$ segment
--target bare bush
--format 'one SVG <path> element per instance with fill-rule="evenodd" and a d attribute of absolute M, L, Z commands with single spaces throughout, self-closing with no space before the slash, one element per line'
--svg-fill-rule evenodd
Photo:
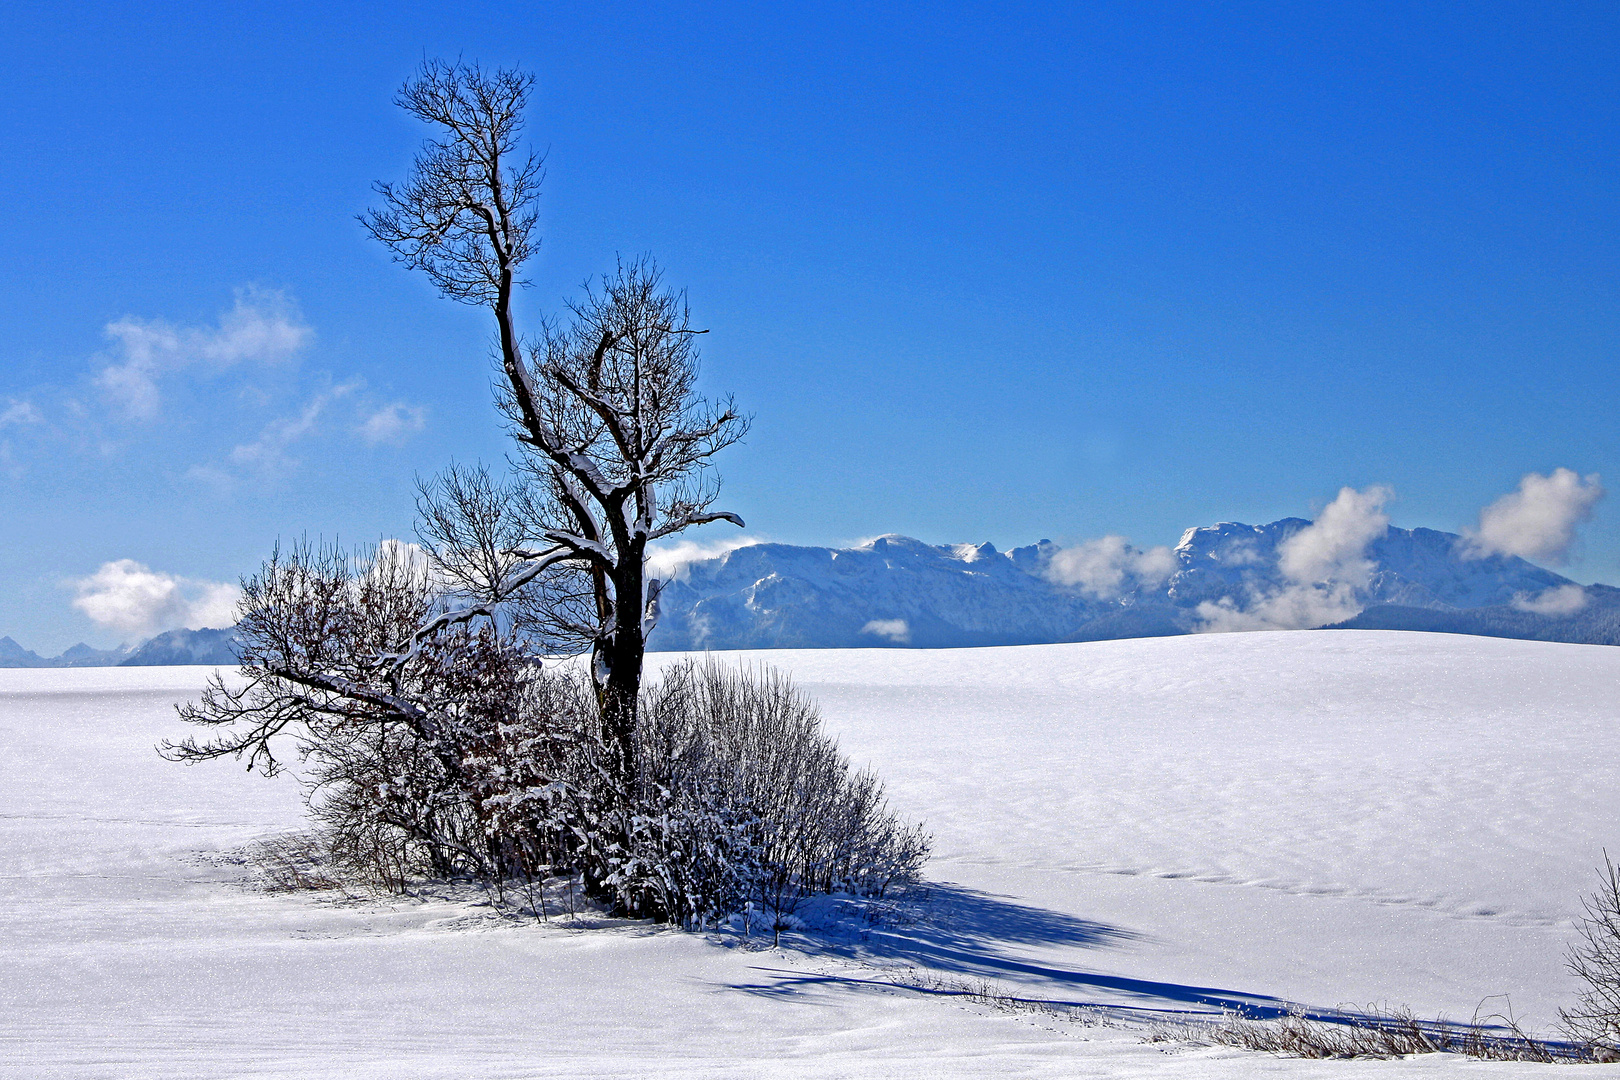
<path fill-rule="evenodd" d="M 213 676 L 199 701 L 180 707 L 180 717 L 215 734 L 167 745 L 165 753 L 182 762 L 234 757 L 269 776 L 281 770 L 288 747 L 306 763 L 307 798 L 335 866 L 354 879 L 396 888 L 415 875 L 485 874 L 545 857 L 517 843 L 522 837 L 504 824 L 525 812 L 527 793 L 558 782 L 564 759 L 583 722 L 575 680 L 549 673 L 492 622 L 446 625 L 424 640 L 417 628 L 446 602 L 427 568 L 402 545 L 389 545 L 351 557 L 333 548 L 299 544 L 278 552 L 245 584 L 237 635 L 242 647 L 241 685 Z"/>
<path fill-rule="evenodd" d="M 302 543 L 276 555 L 246 584 L 238 635 L 243 645 L 241 685 L 214 676 L 199 702 L 181 707 L 181 716 L 216 733 L 167 747 L 169 756 L 189 762 L 232 756 L 269 775 L 280 770 L 288 742 L 305 764 L 306 794 L 321 846 L 321 876 L 362 886 L 401 889 L 412 879 L 475 876 L 498 884 L 580 874 L 588 891 L 623 912 L 696 926 L 713 923 L 751 903 L 770 913 L 779 933 L 803 896 L 837 891 L 879 896 L 894 882 L 912 879 L 928 853 L 928 837 L 891 814 L 875 776 L 855 770 L 823 730 L 815 707 L 781 675 L 687 662 L 645 691 L 634 738 L 630 787 L 590 677 L 575 666 L 549 667 L 493 619 L 444 625 L 426 639 L 417 631 L 425 616 L 449 604 L 433 575 L 402 545 L 388 545 L 353 557 Z M 290 886 L 312 877 L 288 851 L 279 864 Z"/>
<path fill-rule="evenodd" d="M 668 670 L 645 696 L 636 744 L 639 784 L 631 801 L 628 853 L 614 868 L 613 882 L 628 909 L 650 908 L 685 924 L 715 920 L 751 902 L 770 914 L 773 932 L 779 935 L 803 897 L 836 892 L 879 897 L 894 884 L 913 880 L 928 854 L 930 839 L 920 827 L 904 825 L 888 808 L 880 781 L 870 772 L 856 771 L 822 727 L 817 708 L 780 673 L 689 661 Z"/>
<path fill-rule="evenodd" d="M 1540 1040 L 1524 1032 L 1511 1016 L 1495 1015 L 1460 1025 L 1418 1019 L 1407 1009 L 1310 1016 L 1296 1009 L 1275 1020 L 1232 1016 L 1209 1027 L 1208 1038 L 1215 1043 L 1285 1056 L 1318 1059 L 1385 1059 L 1433 1053 L 1453 1053 L 1484 1060 L 1549 1062 L 1572 1062 L 1598 1060 L 1585 1047 Z"/>
<path fill-rule="evenodd" d="M 1586 985 L 1575 1007 L 1560 1010 L 1562 1025 L 1570 1036 L 1612 1055 L 1620 1054 L 1620 872 L 1604 851 L 1604 867 L 1599 868 L 1600 888 L 1583 901 L 1585 915 L 1578 923 L 1580 940 L 1568 950 L 1567 969 Z"/>

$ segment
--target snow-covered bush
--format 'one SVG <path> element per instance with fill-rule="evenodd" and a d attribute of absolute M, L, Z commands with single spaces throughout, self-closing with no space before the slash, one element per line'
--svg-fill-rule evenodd
<path fill-rule="evenodd" d="M 857 772 L 823 729 L 815 705 L 777 672 L 687 661 L 670 669 L 644 695 L 636 741 L 638 789 L 626 803 L 623 851 L 609 851 L 603 876 L 625 909 L 692 925 L 715 921 L 751 902 L 770 913 L 779 928 L 805 896 L 836 891 L 878 896 L 895 884 L 913 879 L 928 855 L 930 839 L 921 828 L 904 824 L 888 809 L 880 782 L 870 772 Z"/>
<path fill-rule="evenodd" d="M 624 912 L 692 925 L 710 924 L 752 902 L 782 921 L 805 895 L 835 891 L 875 894 L 915 874 L 928 852 L 927 835 L 901 824 L 887 808 L 877 778 L 854 770 L 822 728 L 815 707 L 778 674 L 686 663 L 644 691 L 633 741 L 633 769 L 622 769 L 590 676 L 575 666 L 545 664 L 524 639 L 490 619 L 446 623 L 424 637 L 417 628 L 446 603 L 439 583 L 399 545 L 348 556 L 334 549 L 300 545 L 276 554 L 245 586 L 238 633 L 243 649 L 240 685 L 214 677 L 199 702 L 182 707 L 180 716 L 216 734 L 168 747 L 182 761 L 234 756 L 266 774 L 278 772 L 289 742 L 304 762 L 308 802 L 333 871 L 359 883 L 399 888 L 412 878 L 474 876 L 500 882 L 579 874 L 588 892 Z"/>
<path fill-rule="evenodd" d="M 181 707 L 180 716 L 214 734 L 168 746 L 169 756 L 189 762 L 232 755 L 269 776 L 279 772 L 290 749 L 304 761 L 309 807 L 338 871 L 393 887 L 414 876 L 489 875 L 527 857 L 519 841 L 528 835 L 510 826 L 514 814 L 525 821 L 527 792 L 551 786 L 580 724 L 580 693 L 573 680 L 546 672 L 513 636 L 486 619 L 480 626 L 454 622 L 423 638 L 417 628 L 444 604 L 443 589 L 408 549 L 396 544 L 351 556 L 334 548 L 299 544 L 278 552 L 245 584 L 237 632 L 242 651 L 240 684 L 214 675 L 198 702 Z"/>

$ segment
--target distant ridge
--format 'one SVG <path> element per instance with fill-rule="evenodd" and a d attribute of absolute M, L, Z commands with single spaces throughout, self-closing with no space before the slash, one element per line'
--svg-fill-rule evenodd
<path fill-rule="evenodd" d="M 1589 604 L 1583 611 L 1567 616 L 1549 616 L 1515 609 L 1510 606 L 1494 606 L 1471 609 L 1409 607 L 1398 605 L 1379 605 L 1368 608 L 1353 618 L 1332 625 L 1331 629 L 1375 629 L 1420 631 L 1600 645 L 1620 645 L 1620 590 L 1601 585 L 1586 586 Z"/>
<path fill-rule="evenodd" d="M 123 662 L 130 654 L 128 649 L 122 646 L 112 650 L 97 650 L 81 642 L 69 648 L 57 657 L 43 658 L 33 651 L 24 649 L 9 636 L 0 638 L 0 668 L 81 667 L 114 666 Z"/>
<path fill-rule="evenodd" d="M 237 666 L 239 659 L 233 628 L 211 629 L 206 628 L 197 630 L 177 629 L 160 634 L 144 643 L 128 655 L 118 666 L 148 666 L 203 665 Z"/>
<path fill-rule="evenodd" d="M 0 667 L 32 667 L 55 666 L 52 662 L 42 658 L 32 651 L 25 649 L 8 636 L 0 639 Z"/>
<path fill-rule="evenodd" d="M 134 648 L 122 647 L 110 650 L 97 650 L 83 643 L 72 646 L 57 657 L 43 658 L 33 651 L 24 649 L 10 637 L 0 638 L 0 668 L 54 668 L 132 666 L 201 665 L 236 666 L 239 662 L 233 628 L 192 630 L 182 629 L 164 632 Z"/>

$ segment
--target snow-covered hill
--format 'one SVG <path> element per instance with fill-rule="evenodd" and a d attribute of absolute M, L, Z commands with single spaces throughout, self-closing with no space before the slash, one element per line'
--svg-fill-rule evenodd
<path fill-rule="evenodd" d="M 719 658 L 791 669 L 856 762 L 882 774 L 895 807 L 934 830 L 933 893 L 919 916 L 828 941 L 789 935 L 785 950 L 632 923 L 580 931 L 552 907 L 549 921 L 499 917 L 472 891 L 358 898 L 257 889 L 242 862 L 242 844 L 301 827 L 297 777 L 262 780 L 229 760 L 187 768 L 159 759 L 153 744 L 187 734 L 172 705 L 197 694 L 210 668 L 0 671 L 0 838 L 8 860 L 0 881 L 0 1076 L 180 1080 L 243 1076 L 359 1080 L 900 1077 L 1161 1078 L 1532 1077 L 1559 1067 L 1428 1057 L 1386 1062 L 1314 1062 L 1144 1040 L 1145 1028 L 1088 1024 L 1079 1004 L 1110 1006 L 1108 1017 L 1214 1015 L 1220 1002 L 1322 1006 L 1378 1002 L 1466 1020 L 1489 995 L 1543 1033 L 1577 991 L 1561 957 L 1605 846 L 1620 845 L 1620 724 L 1615 724 L 1620 649 L 1438 635 L 1336 631 L 1235 634 L 996 649 L 757 652 Z M 1059 1006 L 1055 1014 L 1009 1009 L 954 993 L 964 987 Z"/>
<path fill-rule="evenodd" d="M 1313 579 L 1286 556 L 1314 523 L 1292 517 L 1261 526 L 1227 523 L 1188 530 L 1174 549 L 1138 550 L 1114 539 L 1067 550 L 1047 541 L 1002 553 L 988 544 L 935 546 L 892 534 L 847 550 L 762 543 L 675 566 L 660 599 L 661 618 L 649 645 L 658 650 L 862 647 L 947 647 L 1066 642 L 1171 635 L 1212 630 L 1307 628 L 1344 623 L 1369 628 L 1416 629 L 1601 644 L 1620 644 L 1620 591 L 1603 585 L 1584 586 L 1517 557 L 1475 552 L 1459 535 L 1427 529 L 1387 528 Z"/>

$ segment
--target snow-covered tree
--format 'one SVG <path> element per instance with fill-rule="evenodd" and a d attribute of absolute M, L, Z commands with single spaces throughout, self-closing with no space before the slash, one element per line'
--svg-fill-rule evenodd
<path fill-rule="evenodd" d="M 494 616 L 503 604 L 553 646 L 588 648 L 605 729 L 621 781 L 633 783 L 632 742 L 647 634 L 656 622 L 659 582 L 646 576 L 647 545 L 695 525 L 722 520 L 743 524 L 737 515 L 712 509 L 719 487 L 708 464 L 715 453 L 743 437 L 748 423 L 728 399 L 713 403 L 697 395 L 698 354 L 684 296 L 667 288 L 651 258 L 623 261 L 569 307 L 566 319 L 542 321 L 532 339 L 519 334 L 512 304 L 522 265 L 533 254 L 542 161 L 518 147 L 532 77 L 511 70 L 484 71 L 475 65 L 428 62 L 397 96 L 401 108 L 435 128 L 405 185 L 378 184 L 384 205 L 362 216 L 363 225 L 406 265 L 424 272 L 450 300 L 490 308 L 496 323 L 501 380 L 499 402 L 519 449 L 515 481 L 498 485 L 482 470 L 453 470 L 423 493 L 424 535 L 434 562 L 469 600 L 421 626 L 417 639 L 426 641 L 447 624 Z"/>
<path fill-rule="evenodd" d="M 657 618 L 660 583 L 646 574 L 648 544 L 698 524 L 740 518 L 713 508 L 719 490 L 709 460 L 748 428 L 729 399 L 712 403 L 696 394 L 698 358 L 686 303 L 648 258 L 623 261 L 528 338 L 519 334 L 511 306 L 520 268 L 534 250 L 540 161 L 517 148 L 530 79 L 515 72 L 429 62 L 401 91 L 399 104 L 436 128 L 404 186 L 379 185 L 383 206 L 361 218 L 371 233 L 454 300 L 490 308 L 497 326 L 498 404 L 516 444 L 509 476 L 455 465 L 421 489 L 420 546 L 390 542 L 362 553 L 296 543 L 245 581 L 236 635 L 243 654 L 239 681 L 217 677 L 180 715 L 208 734 L 165 746 L 167 755 L 190 763 L 230 756 L 273 774 L 288 741 L 302 757 L 310 807 L 331 860 L 344 873 L 397 887 L 414 875 L 477 874 L 495 882 L 575 876 L 614 910 L 704 926 L 750 903 L 785 916 L 804 895 L 835 890 L 877 893 L 916 876 L 930 841 L 887 809 L 876 777 L 851 769 L 808 702 L 783 679 L 684 667 L 649 689 L 641 686 L 645 641 Z M 588 654 L 589 670 L 540 663 L 545 656 Z"/>

